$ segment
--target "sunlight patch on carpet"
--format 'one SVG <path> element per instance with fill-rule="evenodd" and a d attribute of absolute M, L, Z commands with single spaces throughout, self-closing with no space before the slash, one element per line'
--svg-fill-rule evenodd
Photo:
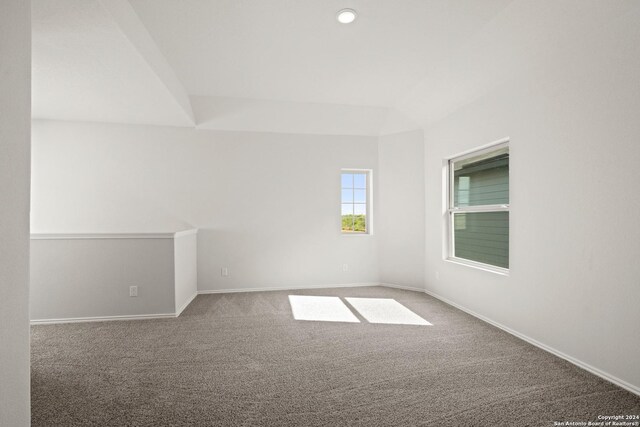
<path fill-rule="evenodd" d="M 359 323 L 360 321 L 342 301 L 339 297 L 317 296 L 311 296 L 289 295 L 289 299 L 291 306 L 293 315 L 296 320 L 319 321 L 340 322 Z"/>
<path fill-rule="evenodd" d="M 415 325 L 433 325 L 424 319 L 393 299 L 383 298 L 363 298 L 348 297 L 344 298 L 370 323 L 390 324 Z"/>

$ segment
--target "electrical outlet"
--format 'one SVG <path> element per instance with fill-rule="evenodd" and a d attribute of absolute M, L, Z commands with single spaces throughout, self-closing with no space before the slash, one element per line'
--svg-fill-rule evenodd
<path fill-rule="evenodd" d="M 221 276 L 224 277 L 229 277 L 229 269 L 227 267 L 223 267 L 221 270 Z"/>
<path fill-rule="evenodd" d="M 138 287 L 136 286 L 130 286 L 129 289 L 129 293 L 130 297 L 137 297 L 138 295 Z"/>
<path fill-rule="evenodd" d="M 345 263 L 345 265 L 344 263 L 342 267 L 343 271 L 344 272 L 348 272 L 349 270 L 349 265 Z"/>

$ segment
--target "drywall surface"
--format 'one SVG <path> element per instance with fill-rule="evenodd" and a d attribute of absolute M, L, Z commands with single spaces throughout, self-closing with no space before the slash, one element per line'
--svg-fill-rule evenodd
<path fill-rule="evenodd" d="M 34 238 L 31 242 L 31 278 L 30 301 L 31 320 L 72 319 L 76 318 L 164 314 L 174 314 L 174 240 L 172 236 L 164 238 L 67 238 L 60 237 L 42 239 Z M 138 297 L 130 297 L 129 286 L 137 286 Z"/>
<path fill-rule="evenodd" d="M 27 426 L 30 422 L 30 371 L 28 302 L 29 270 L 29 222 L 30 142 L 30 60 L 31 46 L 30 3 L 19 0 L 3 1 L 0 16 L 0 124 L 0 235 L 0 357 L 0 426 Z"/>
<path fill-rule="evenodd" d="M 190 230 L 182 233 L 177 233 L 174 239 L 174 254 L 175 276 L 175 311 L 178 315 L 197 293 L 197 230 Z"/>
<path fill-rule="evenodd" d="M 379 140 L 379 185 L 380 203 L 377 228 L 379 237 L 378 248 L 380 282 L 420 289 L 424 289 L 424 257 L 425 243 L 424 236 L 425 230 L 424 221 L 425 199 L 424 172 L 424 138 L 422 130 L 382 136 Z"/>
<path fill-rule="evenodd" d="M 374 202 L 377 190 L 377 137 L 302 135 L 232 132 L 164 127 L 44 121 L 33 121 L 33 150 L 32 229 L 34 233 L 101 232 L 136 232 L 198 228 L 198 281 L 200 290 L 288 287 L 373 282 L 377 281 L 376 235 L 342 236 L 340 230 L 340 168 L 373 169 Z M 228 277 L 221 276 L 221 268 L 228 268 Z M 343 264 L 348 264 L 348 271 L 343 271 Z"/>
<path fill-rule="evenodd" d="M 426 217 L 426 255 L 427 289 L 627 383 L 640 391 L 640 346 L 638 302 L 640 298 L 640 224 L 638 220 L 640 172 L 640 86 L 637 79 L 640 74 L 640 3 L 631 1 L 593 2 L 515 2 L 479 36 L 472 55 L 465 64 L 467 75 L 487 77 L 496 64 L 504 65 L 497 81 L 486 81 L 476 99 L 428 127 L 425 133 Z M 510 273 L 508 277 L 443 261 L 444 210 L 443 201 L 443 159 L 507 136 L 511 138 L 510 161 Z"/>

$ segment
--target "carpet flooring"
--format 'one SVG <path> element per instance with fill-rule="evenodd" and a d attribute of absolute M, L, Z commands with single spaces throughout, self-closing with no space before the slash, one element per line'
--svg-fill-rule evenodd
<path fill-rule="evenodd" d="M 382 287 L 361 287 L 294 291 L 199 295 L 178 319 L 122 321 L 32 326 L 32 426 L 41 426 L 377 426 L 551 426 L 560 421 L 596 422 L 598 415 L 640 414 L 640 397 L 626 391 L 425 294 Z M 393 299 L 433 324 L 428 326 L 369 323 L 355 310 L 359 323 L 294 320 L 288 295 L 304 295 Z"/>

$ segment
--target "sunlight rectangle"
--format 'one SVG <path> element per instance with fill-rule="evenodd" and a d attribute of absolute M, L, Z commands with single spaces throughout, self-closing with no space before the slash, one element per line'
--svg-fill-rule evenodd
<path fill-rule="evenodd" d="M 347 297 L 346 300 L 370 323 L 392 324 L 413 325 L 433 325 L 393 299 L 381 298 L 361 298 Z"/>
<path fill-rule="evenodd" d="M 339 297 L 288 295 L 293 315 L 296 320 L 319 321 L 340 322 L 359 323 L 360 321 L 340 299 Z"/>

